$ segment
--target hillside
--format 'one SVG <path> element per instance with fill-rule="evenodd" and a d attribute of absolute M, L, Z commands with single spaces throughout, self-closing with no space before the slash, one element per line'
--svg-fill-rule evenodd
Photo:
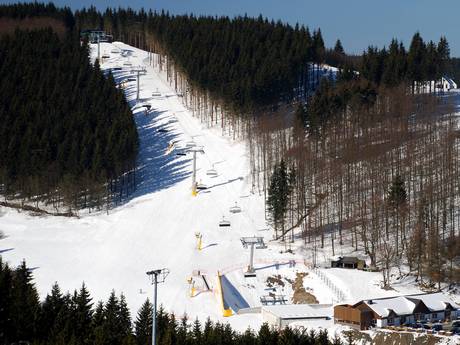
<path fill-rule="evenodd" d="M 276 286 L 276 291 L 292 299 L 293 291 L 288 282 L 294 280 L 298 273 L 308 273 L 301 283 L 319 302 L 328 304 L 343 300 L 353 300 L 370 297 L 419 292 L 410 278 L 395 282 L 392 292 L 380 288 L 381 274 L 362 272 L 351 273 L 340 270 L 311 271 L 312 251 L 300 242 L 290 245 L 294 253 L 285 252 L 286 244 L 272 242 L 273 232 L 267 227 L 263 205 L 263 196 L 255 193 L 249 179 L 248 156 L 244 143 L 231 141 L 214 128 L 206 128 L 181 104 L 181 99 L 165 81 L 165 73 L 148 65 L 148 53 L 119 42 L 101 44 L 101 56 L 108 55 L 101 65 L 102 71 L 112 70 L 116 83 L 123 86 L 134 116 L 139 135 L 140 151 L 137 163 L 138 190 L 131 199 L 107 214 L 103 212 L 90 214 L 82 213 L 79 218 L 36 217 L 9 209 L 1 208 L 0 227 L 7 237 L 0 241 L 0 250 L 5 259 L 15 266 L 24 257 L 33 270 L 40 294 L 44 297 L 56 279 L 64 291 L 74 289 L 84 281 L 93 293 L 95 300 L 106 300 L 111 289 L 124 293 L 133 313 L 153 292 L 145 272 L 152 269 L 166 267 L 172 272 L 159 288 L 159 302 L 178 316 L 186 314 L 191 318 L 229 321 L 237 329 L 256 328 L 263 322 L 260 314 L 235 315 L 228 318 L 223 317 L 219 299 L 217 271 L 225 275 L 224 295 L 235 313 L 245 302 L 250 306 L 260 306 L 260 296 L 266 295 L 267 281 L 279 275 L 284 286 Z M 241 245 L 240 236 L 263 236 L 268 246 L 255 252 L 255 259 L 258 276 L 256 280 L 246 280 L 243 276 L 250 252 Z M 204 153 L 197 156 L 197 180 L 209 187 L 194 197 L 191 193 L 192 162 L 190 155 L 177 156 L 187 146 L 203 147 Z M 140 100 L 136 102 L 136 83 L 131 72 L 133 67 L 147 70 L 140 78 Z M 331 256 L 330 246 L 318 251 L 318 264 L 327 265 Z M 207 276 L 212 292 L 201 291 L 203 287 L 200 277 L 192 274 L 198 270 Z M 190 297 L 191 290 L 187 280 L 192 276 L 196 281 L 197 297 Z M 203 250 L 197 251 L 196 231 L 203 235 Z M 228 210 L 236 203 L 241 207 L 242 213 L 231 214 Z M 230 227 L 218 227 L 223 216 L 232 223 Z M 354 249 L 343 245 L 340 251 L 343 256 Z M 97 55 L 97 48 L 95 44 L 91 48 L 92 61 Z M 334 288 L 323 279 L 326 275 L 339 289 Z M 218 172 L 216 178 L 207 174 L 212 168 Z M 334 328 L 331 322 L 322 326 Z"/>
<path fill-rule="evenodd" d="M 3 99 L 0 105 L 0 154 L 3 158 L 0 162 L 0 181 L 3 196 L 14 201 L 29 202 L 37 206 L 46 205 L 49 209 L 70 211 L 81 207 L 100 208 L 109 194 L 106 190 L 105 183 L 110 182 L 112 192 L 126 193 L 129 182 L 117 183 L 118 177 L 131 171 L 137 152 L 138 138 L 131 112 L 121 92 L 116 89 L 113 79 L 104 77 L 98 66 L 90 64 L 87 50 L 71 32 L 61 38 L 49 28 L 40 30 L 20 31 L 0 38 L 0 70 L 2 75 L 0 89 Z"/>

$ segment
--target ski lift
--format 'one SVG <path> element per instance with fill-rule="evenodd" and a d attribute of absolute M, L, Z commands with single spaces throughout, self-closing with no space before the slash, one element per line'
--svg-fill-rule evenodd
<path fill-rule="evenodd" d="M 219 227 L 230 227 L 231 224 L 230 221 L 226 220 L 224 216 L 223 216 L 221 221 L 219 223 Z"/>
<path fill-rule="evenodd" d="M 215 168 L 214 170 L 214 166 L 213 164 L 212 169 L 207 170 L 206 175 L 213 177 L 216 177 L 218 174 L 216 170 Z"/>
<path fill-rule="evenodd" d="M 176 146 L 176 156 L 185 156 L 187 155 L 187 151 L 185 150 L 183 149 L 185 148 L 177 148 Z M 173 146 L 175 144 L 174 142 Z"/>
<path fill-rule="evenodd" d="M 130 82 L 136 81 L 136 78 L 127 78 L 127 81 Z"/>
<path fill-rule="evenodd" d="M 192 148 L 196 146 L 196 143 L 193 141 L 188 141 L 185 146 L 187 148 Z"/>
<path fill-rule="evenodd" d="M 229 213 L 239 213 L 241 212 L 241 208 L 242 207 L 238 206 L 237 202 L 235 202 L 235 205 L 231 207 L 230 207 L 229 211 L 231 212 Z"/>
<path fill-rule="evenodd" d="M 199 190 L 206 190 L 208 188 L 207 185 L 203 184 L 201 181 L 196 185 L 196 189 Z"/>
<path fill-rule="evenodd" d="M 102 56 L 103 59 L 107 59 L 110 58 L 110 55 L 105 54 L 103 55 Z"/>
<path fill-rule="evenodd" d="M 161 97 L 161 93 L 157 90 L 159 89 L 157 87 L 156 91 L 152 92 L 152 97 Z"/>

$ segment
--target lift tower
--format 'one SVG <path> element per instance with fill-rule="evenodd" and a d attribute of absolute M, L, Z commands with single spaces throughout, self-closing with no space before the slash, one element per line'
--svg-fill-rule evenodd
<path fill-rule="evenodd" d="M 205 153 L 202 147 L 192 147 L 187 150 L 187 152 L 189 152 L 193 153 L 193 165 L 192 184 L 192 195 L 195 196 L 197 195 L 197 191 L 196 172 L 196 154 L 199 153 L 203 154 Z"/>
<path fill-rule="evenodd" d="M 139 67 L 131 69 L 131 73 L 137 73 L 137 94 L 136 99 L 139 100 L 140 92 L 140 75 L 146 73 L 146 69 L 145 67 L 139 66 Z"/>
<path fill-rule="evenodd" d="M 262 249 L 266 248 L 263 237 L 259 237 L 253 236 L 255 237 L 243 237 L 240 239 L 244 248 L 246 248 L 250 247 L 250 259 L 249 264 L 247 268 L 247 271 L 244 273 L 245 277 L 255 277 L 256 273 L 253 265 L 254 253 L 254 247 L 256 247 L 256 249 Z"/>

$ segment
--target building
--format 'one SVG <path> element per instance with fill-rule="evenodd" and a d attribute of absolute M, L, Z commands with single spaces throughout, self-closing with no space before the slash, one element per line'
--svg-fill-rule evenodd
<path fill-rule="evenodd" d="M 444 76 L 441 78 L 441 82 L 436 85 L 437 88 L 442 90 L 443 91 L 449 91 L 453 89 L 457 89 L 457 85 L 454 80 L 446 76 Z"/>
<path fill-rule="evenodd" d="M 460 317 L 460 305 L 456 304 L 451 298 L 440 292 L 437 293 L 409 295 L 375 299 L 363 300 L 351 305 L 349 304 L 336 305 L 334 308 L 334 322 L 351 326 L 363 330 L 373 327 L 379 327 L 407 325 L 422 321 L 427 321 L 436 322 L 444 320 L 452 320 Z"/>
<path fill-rule="evenodd" d="M 356 257 L 346 256 L 344 257 L 339 257 L 336 259 L 331 260 L 331 267 L 334 268 L 342 268 L 359 269 L 363 269 L 367 266 L 366 265 L 365 261 Z"/>
<path fill-rule="evenodd" d="M 290 324 L 296 322 L 296 323 L 304 321 L 321 320 L 330 320 L 332 315 L 333 309 L 331 304 L 292 304 L 290 305 L 276 305 L 262 306 L 261 311 L 263 321 L 276 328 L 280 329 L 284 328 Z"/>

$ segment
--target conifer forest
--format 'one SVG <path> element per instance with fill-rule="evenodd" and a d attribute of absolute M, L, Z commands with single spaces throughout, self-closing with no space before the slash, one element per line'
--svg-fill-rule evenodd
<path fill-rule="evenodd" d="M 442 291 L 458 299 L 460 276 L 460 92 L 460 58 L 451 56 L 451 47 L 445 35 L 429 41 L 416 31 L 408 41 L 395 37 L 384 46 L 370 45 L 361 52 L 348 53 L 343 36 L 325 42 L 321 29 L 258 16 L 214 16 L 128 8 L 64 7 L 35 2 L 0 6 L 0 344 L 151 345 L 153 316 L 157 316 L 157 345 L 341 345 L 346 337 L 336 335 L 335 307 L 340 303 L 369 314 L 354 305 L 357 294 L 377 291 L 376 298 Z M 329 314 L 307 329 L 246 323 L 261 316 L 272 299 L 274 304 L 315 304 L 313 314 L 329 308 Z M 157 315 L 145 290 L 154 268 L 164 273 Z M 334 261 L 349 256 L 365 264 L 347 273 L 334 274 Z M 50 275 L 66 287 L 85 281 L 77 291 L 65 293 L 56 282 L 46 295 Z M 236 324 L 221 322 L 231 315 Z M 349 282 L 359 276 L 373 279 Z M 298 303 L 294 295 L 306 298 Z"/>
<path fill-rule="evenodd" d="M 114 79 L 104 77 L 97 64 L 93 66 L 89 61 L 87 47 L 80 45 L 79 35 L 70 29 L 61 37 L 51 28 L 30 31 L 18 31 L 0 38 L 0 68 L 2 75 L 0 86 L 2 97 L 0 104 L 0 179 L 1 191 L 5 198 L 32 200 L 35 205 L 44 200 L 58 210 L 69 210 L 81 208 L 101 208 L 107 200 L 134 189 L 134 171 L 138 140 L 132 115 L 121 91 L 115 88 Z M 56 9 L 37 7 L 38 13 L 55 13 Z M 9 13 L 4 7 L 0 13 Z"/>

